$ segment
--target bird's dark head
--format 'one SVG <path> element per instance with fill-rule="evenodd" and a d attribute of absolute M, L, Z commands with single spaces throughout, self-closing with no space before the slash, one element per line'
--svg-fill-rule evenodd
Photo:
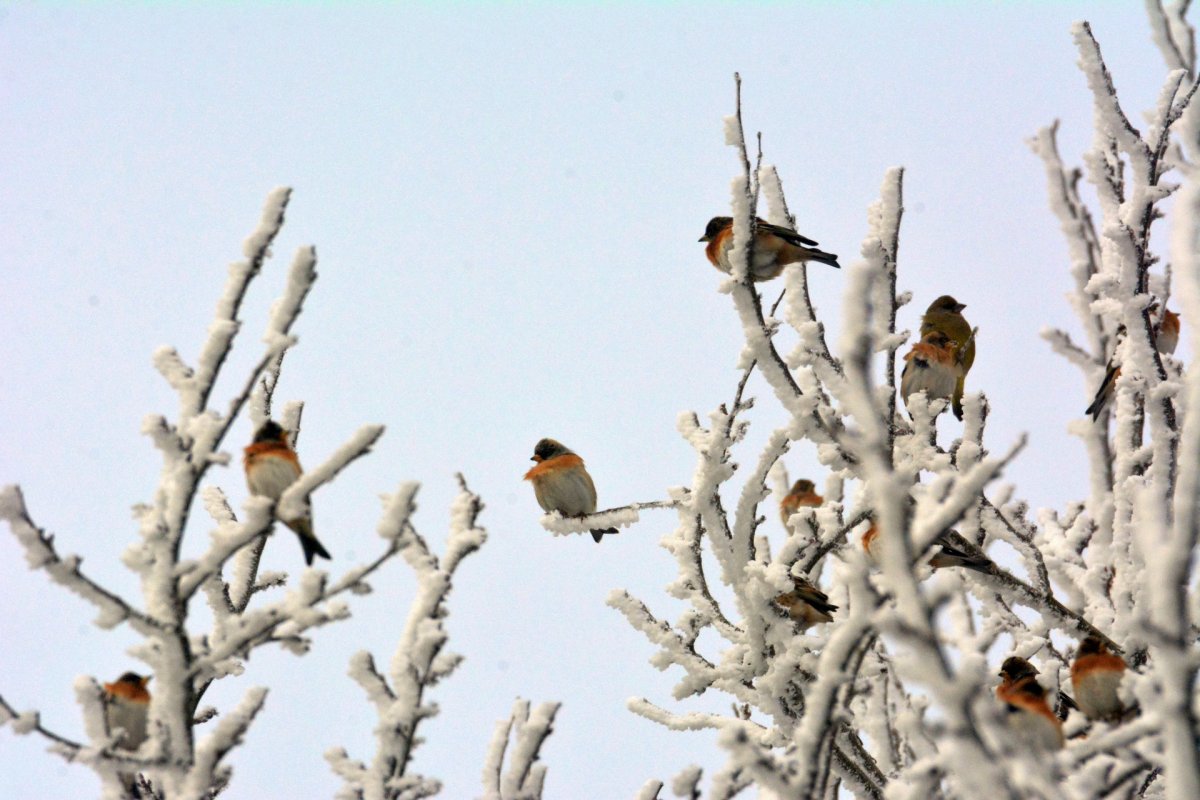
<path fill-rule="evenodd" d="M 966 305 L 958 302 L 953 296 L 947 295 L 943 295 L 936 299 L 929 307 L 928 312 L 937 311 L 941 311 L 953 313 L 957 313 L 966 308 Z"/>
<path fill-rule="evenodd" d="M 793 485 L 790 494 L 805 494 L 812 493 L 815 488 L 814 484 L 812 481 L 805 479 L 801 479 L 796 481 Z"/>
<path fill-rule="evenodd" d="M 1105 653 L 1108 649 L 1100 638 L 1093 635 L 1089 635 L 1082 640 L 1079 645 L 1076 654 L 1076 658 L 1088 655 L 1093 655 Z"/>
<path fill-rule="evenodd" d="M 132 672 L 126 672 L 117 679 L 116 683 L 125 684 L 131 687 L 144 688 L 151 678 L 151 676 L 141 676 Z"/>
<path fill-rule="evenodd" d="M 286 433 L 282 427 L 272 420 L 269 420 L 256 431 L 253 442 L 257 443 L 264 442 L 282 442 L 286 444 Z"/>
<path fill-rule="evenodd" d="M 1037 675 L 1038 671 L 1027 660 L 1012 655 L 1003 662 L 999 676 L 1009 681 L 1016 681 L 1020 679 Z"/>
<path fill-rule="evenodd" d="M 697 241 L 704 242 L 710 242 L 724 229 L 732 225 L 732 218 L 727 216 L 718 216 L 711 219 L 707 224 L 704 235 Z"/>
<path fill-rule="evenodd" d="M 531 459 L 536 462 L 541 462 L 557 456 L 572 453 L 570 449 L 566 447 L 556 440 L 549 438 L 543 438 L 535 445 L 534 454 Z"/>

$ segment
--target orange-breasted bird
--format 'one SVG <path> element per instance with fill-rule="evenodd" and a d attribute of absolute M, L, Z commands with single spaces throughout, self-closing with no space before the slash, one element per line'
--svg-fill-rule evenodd
<path fill-rule="evenodd" d="M 1008 724 L 1018 738 L 1037 750 L 1058 750 L 1063 746 L 1062 724 L 1046 702 L 1046 691 L 1036 680 L 1037 671 L 1027 660 L 1014 656 L 1005 659 L 999 674 L 1003 680 L 996 690 L 996 697 L 1005 704 Z"/>
<path fill-rule="evenodd" d="M 1173 354 L 1177 346 L 1180 333 L 1180 318 L 1178 314 L 1164 309 L 1161 320 L 1158 319 L 1157 304 L 1150 310 L 1155 333 L 1155 346 L 1159 353 L 1166 355 Z M 1115 351 L 1109 362 L 1105 376 L 1092 401 L 1085 413 L 1090 414 L 1095 422 L 1101 413 L 1111 400 L 1121 371 Z M 1125 336 L 1126 330 L 1122 325 L 1118 330 L 1116 338 L 1118 342 Z"/>
<path fill-rule="evenodd" d="M 951 400 L 954 396 L 963 372 L 962 365 L 957 356 L 957 348 L 943 332 L 931 332 L 920 342 L 916 343 L 904 358 L 905 362 L 901 379 L 901 395 L 907 408 L 912 395 L 924 390 L 926 402 L 942 399 Z"/>
<path fill-rule="evenodd" d="M 757 226 L 754 233 L 753 260 L 750 271 L 755 282 L 776 278 L 786 265 L 799 262 L 816 261 L 840 269 L 836 255 L 816 249 L 818 243 L 791 230 L 756 218 Z M 699 241 L 707 243 L 706 256 L 715 267 L 727 274 L 731 273 L 729 254 L 733 246 L 733 221 L 731 217 L 719 216 L 711 219 Z"/>
<path fill-rule="evenodd" d="M 991 575 L 991 561 L 985 558 L 970 555 L 955 545 L 948 530 L 939 535 L 935 541 L 935 549 L 928 563 L 934 569 L 962 567 Z M 861 541 L 862 547 L 871 559 L 877 562 L 879 557 L 874 548 L 879 532 L 875 521 L 871 518 L 869 528 L 862 534 Z"/>
<path fill-rule="evenodd" d="M 244 449 L 244 465 L 249 489 L 252 494 L 278 501 L 286 489 L 300 477 L 302 470 L 296 454 L 289 444 L 286 431 L 274 421 L 267 421 L 258 429 L 251 444 Z M 314 556 L 330 559 L 330 555 L 315 536 L 310 518 L 306 516 L 282 521 L 297 534 L 303 549 L 306 564 L 311 566 Z"/>
<path fill-rule="evenodd" d="M 786 530 L 788 526 L 788 520 L 801 507 L 817 507 L 823 503 L 823 497 L 815 493 L 815 486 L 811 480 L 802 479 L 796 481 L 789 492 L 782 500 L 780 504 L 780 516 Z"/>
<path fill-rule="evenodd" d="M 115 682 L 103 684 L 105 717 L 106 727 L 110 735 L 121 731 L 120 737 L 115 741 L 118 748 L 131 751 L 137 750 L 147 737 L 147 723 L 150 695 L 145 686 L 150 681 L 150 676 L 140 676 L 132 672 L 125 672 Z"/>
<path fill-rule="evenodd" d="M 839 607 L 829 603 L 828 595 L 818 589 L 805 577 L 793 576 L 793 589 L 774 598 L 774 603 L 786 612 L 787 616 L 794 622 L 799 630 L 803 631 L 815 624 L 833 621 L 832 613 Z"/>
<path fill-rule="evenodd" d="M 922 341 L 926 341 L 930 334 L 939 333 L 945 336 L 955 348 L 955 356 L 961 367 L 961 372 L 958 376 L 952 397 L 952 411 L 960 421 L 963 416 L 961 401 L 964 390 L 965 376 L 973 364 L 975 353 L 974 331 L 961 313 L 966 306 L 949 295 L 943 295 L 933 301 L 922 318 L 920 330 Z"/>
<path fill-rule="evenodd" d="M 1123 659 L 1109 650 L 1102 640 L 1094 636 L 1088 636 L 1080 644 L 1071 667 L 1071 680 L 1077 705 L 1089 719 L 1116 721 L 1123 715 L 1124 707 L 1118 696 L 1118 688 L 1126 670 L 1126 665 Z"/>
<path fill-rule="evenodd" d="M 585 467 L 582 458 L 556 440 L 544 437 L 535 446 L 534 454 L 531 459 L 538 463 L 525 474 L 524 479 L 532 482 L 538 504 L 547 512 L 557 511 L 564 516 L 580 516 L 595 513 L 597 505 L 597 493 L 592 479 Z M 617 534 L 616 528 L 590 530 L 592 536 L 598 544 L 604 534 Z"/>

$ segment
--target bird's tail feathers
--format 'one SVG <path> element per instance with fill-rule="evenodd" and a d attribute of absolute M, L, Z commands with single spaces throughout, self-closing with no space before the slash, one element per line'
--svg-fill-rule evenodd
<path fill-rule="evenodd" d="M 306 565 L 311 566 L 315 556 L 319 556 L 327 560 L 331 560 L 331 556 L 315 536 L 311 522 L 308 518 L 301 518 L 287 523 L 288 527 L 292 529 L 297 534 L 303 549 Z"/>
<path fill-rule="evenodd" d="M 836 255 L 813 248 L 804 248 L 805 252 L 805 260 L 814 261 L 825 264 L 834 268 L 841 268 Z"/>
<path fill-rule="evenodd" d="M 590 532 L 595 542 L 599 543 L 605 534 L 617 534 L 619 529 L 615 528 L 599 529 L 592 529 Z"/>

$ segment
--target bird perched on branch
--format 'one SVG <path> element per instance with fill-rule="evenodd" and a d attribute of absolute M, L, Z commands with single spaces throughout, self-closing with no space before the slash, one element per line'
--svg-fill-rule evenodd
<path fill-rule="evenodd" d="M 788 520 L 801 507 L 819 507 L 823 502 L 823 497 L 815 493 L 815 486 L 811 480 L 802 479 L 796 481 L 789 492 L 780 503 L 780 516 L 785 528 L 788 528 Z"/>
<path fill-rule="evenodd" d="M 794 590 L 778 595 L 773 601 L 777 606 L 784 610 L 789 618 L 795 622 L 798 629 L 802 631 L 816 624 L 833 621 L 832 613 L 839 607 L 829 603 L 828 595 L 816 588 L 807 578 L 795 575 L 792 579 Z"/>
<path fill-rule="evenodd" d="M 935 549 L 928 563 L 934 569 L 961 567 L 974 570 L 986 574 L 991 574 L 992 562 L 986 558 L 970 555 L 954 543 L 951 537 L 952 531 L 945 531 L 935 539 Z M 879 532 L 874 520 L 870 518 L 870 525 L 861 537 L 861 543 L 864 550 L 877 563 L 880 555 L 876 552 L 876 543 Z"/>
<path fill-rule="evenodd" d="M 103 684 L 104 719 L 107 732 L 110 736 L 121 732 L 115 743 L 116 747 L 128 751 L 136 751 L 147 738 L 149 705 L 151 697 L 146 688 L 151 676 L 140 676 L 132 672 L 125 672 L 115 682 Z M 131 797 L 141 797 L 137 787 L 138 775 L 121 772 L 118 776 L 125 789 L 125 795 Z"/>
<path fill-rule="evenodd" d="M 960 421 L 963 417 L 961 401 L 964 389 L 965 377 L 973 364 L 975 356 L 975 332 L 960 312 L 967 307 L 949 295 L 944 295 L 933 301 L 922 318 L 920 332 L 923 343 L 932 334 L 941 334 L 954 346 L 957 363 L 961 366 L 961 372 L 957 377 L 952 397 L 952 409 L 954 414 Z"/>
<path fill-rule="evenodd" d="M 1114 721 L 1119 720 L 1125 710 L 1118 696 L 1118 687 L 1127 668 L 1124 660 L 1110 651 L 1101 639 L 1095 636 L 1088 636 L 1080 644 L 1071 667 L 1071 680 L 1077 705 L 1089 719 Z"/>
<path fill-rule="evenodd" d="M 1151 309 L 1151 318 L 1155 347 L 1160 354 L 1169 355 L 1174 353 L 1178 343 L 1181 325 L 1179 315 L 1164 308 L 1161 318 L 1157 311 L 1158 307 L 1157 302 Z M 1105 376 L 1092 401 L 1085 413 L 1090 414 L 1095 422 L 1101 413 L 1111 400 L 1121 369 L 1117 361 L 1116 349 L 1110 359 Z M 1122 326 L 1117 330 L 1116 339 L 1119 344 L 1126 334 L 1126 326 Z"/>
<path fill-rule="evenodd" d="M 912 395 L 924 391 L 927 403 L 941 399 L 950 400 L 954 397 L 963 375 L 962 365 L 958 358 L 958 349 L 943 332 L 931 332 L 920 342 L 916 343 L 904 358 L 905 362 L 901 379 L 901 394 L 907 409 Z"/>
<path fill-rule="evenodd" d="M 756 218 L 752 259 L 750 270 L 754 282 L 769 280 L 778 276 L 786 265 L 799 262 L 816 261 L 840 269 L 836 255 L 816 249 L 817 242 L 807 238 L 789 229 Z M 715 267 L 728 274 L 732 273 L 729 255 L 733 247 L 733 221 L 731 217 L 718 216 L 711 219 L 699 241 L 707 243 L 706 256 Z"/>
<path fill-rule="evenodd" d="M 1005 659 L 999 675 L 1003 680 L 996 690 L 996 697 L 1005 704 L 1008 724 L 1019 739 L 1028 743 L 1032 748 L 1042 750 L 1058 750 L 1063 746 L 1062 724 L 1046 702 L 1046 691 L 1036 680 L 1037 670 L 1027 660 L 1014 656 Z"/>
<path fill-rule="evenodd" d="M 286 431 L 274 421 L 267 421 L 258 429 L 251 444 L 244 449 L 244 464 L 248 486 L 252 494 L 278 501 L 286 489 L 300 477 L 302 470 L 296 454 L 289 444 Z M 303 549 L 306 564 L 311 565 L 315 555 L 330 560 L 330 555 L 315 536 L 310 518 L 306 516 L 282 521 L 297 534 Z"/>
<path fill-rule="evenodd" d="M 538 504 L 547 512 L 557 511 L 564 516 L 581 516 L 595 513 L 597 505 L 597 493 L 592 479 L 585 467 L 582 458 L 556 440 L 544 437 L 536 444 L 532 460 L 538 463 L 526 473 L 524 479 L 532 482 Z M 616 528 L 590 530 L 592 536 L 598 544 L 604 534 L 617 534 Z"/>
<path fill-rule="evenodd" d="M 119 729 L 122 733 L 116 741 L 116 747 L 130 751 L 137 750 L 147 737 L 147 723 L 150 695 L 145 686 L 150 681 L 150 676 L 140 676 L 132 672 L 125 672 L 115 682 L 103 684 L 105 719 L 107 730 L 110 735 L 116 734 Z"/>

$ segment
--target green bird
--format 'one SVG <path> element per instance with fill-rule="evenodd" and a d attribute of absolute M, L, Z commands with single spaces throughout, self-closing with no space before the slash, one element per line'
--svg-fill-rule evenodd
<path fill-rule="evenodd" d="M 942 333 L 955 345 L 957 358 L 962 367 L 952 398 L 952 407 L 955 417 L 960 420 L 963 418 L 962 399 L 966 374 L 972 366 L 975 356 L 975 332 L 961 313 L 966 306 L 949 295 L 943 295 L 932 303 L 922 318 L 920 332 L 923 340 L 931 334 Z"/>

